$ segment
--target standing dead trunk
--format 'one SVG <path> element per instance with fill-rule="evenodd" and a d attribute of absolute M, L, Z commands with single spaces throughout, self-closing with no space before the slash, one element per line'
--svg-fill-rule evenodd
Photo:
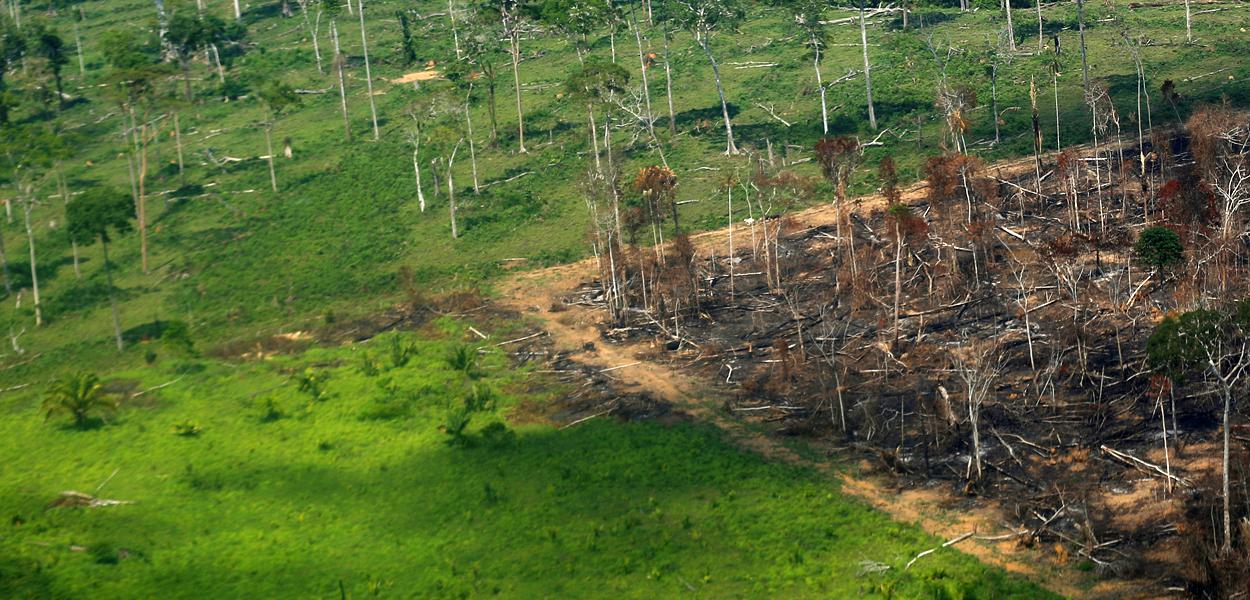
<path fill-rule="evenodd" d="M 666 83 L 666 91 L 668 111 L 668 127 L 670 136 L 676 135 L 675 115 L 672 88 L 670 51 L 671 33 L 665 28 L 663 37 L 664 41 L 664 63 Z"/>
<path fill-rule="evenodd" d="M 334 61 L 338 77 L 338 84 L 340 95 L 341 112 L 344 125 L 345 139 L 350 141 L 351 137 L 351 130 L 348 113 L 344 68 L 345 59 L 341 52 L 336 22 L 333 18 L 330 23 L 330 29 L 334 45 L 334 50 L 335 54 Z"/>
<path fill-rule="evenodd" d="M 518 153 L 528 153 L 525 147 L 524 132 L 524 115 L 522 101 L 522 92 L 519 77 L 519 59 L 520 61 L 519 34 L 514 25 L 511 30 L 509 37 L 511 64 L 514 80 L 515 101 L 518 118 Z"/>
<path fill-rule="evenodd" d="M 1035 0 L 1035 3 L 1038 21 L 1038 50 L 1039 54 L 1043 52 L 1045 47 L 1044 40 L 1044 33 L 1041 0 Z"/>
<path fill-rule="evenodd" d="M 1190 0 L 1185 0 L 1184 4 L 1185 8 L 1185 19 L 1187 39 L 1187 43 L 1193 43 L 1191 23 L 1191 4 Z"/>
<path fill-rule="evenodd" d="M 376 104 L 373 93 L 370 63 L 367 45 L 367 37 L 366 33 L 363 0 L 358 0 L 358 12 L 360 24 L 362 43 L 362 51 L 364 59 L 366 75 L 367 93 L 369 97 L 374 137 L 375 142 L 380 139 L 380 135 L 377 118 Z"/>
<path fill-rule="evenodd" d="M 863 58 L 868 113 L 870 126 L 874 131 L 878 128 L 876 119 L 872 92 L 872 88 L 866 29 L 866 19 L 864 5 L 864 0 L 860 0 L 859 6 L 860 22 L 861 43 Z"/>
<path fill-rule="evenodd" d="M 1014 27 L 1012 17 L 1011 4 L 1011 0 L 1002 0 L 1003 7 L 1006 15 L 1007 26 L 1008 32 L 1009 48 L 1013 53 L 1016 49 L 1014 31 Z"/>
<path fill-rule="evenodd" d="M 41 302 L 37 268 L 36 251 L 31 220 L 31 212 L 34 201 L 31 188 L 27 185 L 24 190 L 24 224 L 28 240 L 31 279 L 32 283 L 33 303 L 36 327 L 43 325 Z"/>
<path fill-rule="evenodd" d="M 216 69 L 219 79 L 219 83 L 223 85 L 225 84 L 224 69 L 217 46 L 214 42 L 208 46 L 212 52 Z"/>
<path fill-rule="evenodd" d="M 901 293 L 901 262 L 903 243 L 900 220 L 896 219 L 895 222 L 896 252 L 895 256 L 894 293 L 894 304 L 893 308 L 894 326 L 893 344 L 897 347 L 900 337 L 900 315 Z"/>
<path fill-rule="evenodd" d="M 74 21 L 73 30 L 78 64 L 81 77 L 85 75 L 85 66 L 82 49 L 82 44 L 79 29 L 78 19 Z M 81 6 L 79 9 L 81 19 Z"/>
<path fill-rule="evenodd" d="M 823 84 L 820 66 L 821 62 L 820 40 L 813 34 L 810 41 L 813 47 L 814 56 L 813 63 L 818 90 L 820 95 L 822 126 L 822 134 L 828 134 L 828 126 L 827 91 Z"/>
<path fill-rule="evenodd" d="M 7 253 L 5 249 L 4 242 L 3 232 L 0 230 L 0 274 L 2 274 L 3 282 L 6 296 L 12 295 L 12 284 L 9 272 L 9 267 L 7 259 Z M 6 201 L 6 208 L 10 203 Z"/>
<path fill-rule="evenodd" d="M 422 188 L 420 164 L 418 156 L 419 154 L 419 140 L 415 141 L 412 156 L 414 171 L 416 191 L 420 212 L 424 212 L 426 207 L 426 203 Z"/>
<path fill-rule="evenodd" d="M 1083 91 L 1088 95 L 1090 87 L 1089 72 L 1085 35 L 1084 12 L 1084 0 L 1077 0 L 1079 41 L 1082 65 L 1083 85 Z"/>
<path fill-rule="evenodd" d="M 466 94 L 465 115 L 469 148 L 471 161 L 473 188 L 475 195 L 480 193 L 475 150 L 475 144 L 473 138 L 473 130 L 470 112 L 471 112 L 471 105 L 472 83 L 470 83 L 469 88 Z"/>
<path fill-rule="evenodd" d="M 276 176 L 274 162 L 274 154 L 271 141 L 272 122 L 265 124 L 263 129 L 266 146 L 267 156 L 266 156 L 271 183 L 271 190 L 276 193 L 278 190 L 276 180 Z"/>
<path fill-rule="evenodd" d="M 241 19 L 241 15 L 240 2 L 239 0 L 233 0 L 233 4 L 234 14 L 235 20 L 237 21 Z"/>
<path fill-rule="evenodd" d="M 104 267 L 109 298 L 112 322 L 117 350 L 122 352 L 124 345 L 119 314 L 115 296 L 115 292 L 110 261 L 108 251 L 108 238 L 102 235 L 101 238 Z"/>
<path fill-rule="evenodd" d="M 463 138 L 457 142 L 448 159 L 446 174 L 446 181 L 449 200 L 449 207 L 451 230 L 453 239 L 458 239 L 458 234 L 456 209 L 456 202 L 454 193 L 453 168 L 455 156 L 463 140 Z"/>
<path fill-rule="evenodd" d="M 723 118 L 727 137 L 727 148 L 724 154 L 735 155 L 739 153 L 734 140 L 731 121 L 717 63 L 710 49 L 707 32 L 698 32 L 696 36 L 696 41 L 710 62 L 713 71 L 714 79 L 721 105 Z"/>
<path fill-rule="evenodd" d="M 146 123 L 139 130 L 139 149 L 137 183 L 138 187 L 137 206 L 137 218 L 140 235 L 141 267 L 144 274 L 149 272 L 148 253 L 146 203 L 146 177 L 148 166 L 147 146 L 149 138 Z"/>
<path fill-rule="evenodd" d="M 173 112 L 173 118 L 175 133 L 175 141 L 177 161 L 179 176 L 181 182 L 185 183 L 184 174 L 184 159 L 179 116 L 179 112 Z"/>
<path fill-rule="evenodd" d="M 649 132 L 653 139 L 655 138 L 654 125 L 654 121 L 649 91 L 648 70 L 648 66 L 644 52 L 639 25 L 635 15 L 632 22 L 640 63 L 640 72 L 642 80 L 642 92 L 644 101 L 645 115 L 645 124 Z"/>

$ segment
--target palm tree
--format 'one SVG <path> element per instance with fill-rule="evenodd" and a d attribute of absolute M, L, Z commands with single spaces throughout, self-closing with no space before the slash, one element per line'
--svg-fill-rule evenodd
<path fill-rule="evenodd" d="M 48 391 L 41 407 L 47 418 L 59 413 L 67 413 L 73 417 L 75 426 L 81 428 L 85 427 L 92 412 L 116 409 L 116 402 L 105 396 L 99 378 L 93 373 L 77 372 L 54 381 Z"/>

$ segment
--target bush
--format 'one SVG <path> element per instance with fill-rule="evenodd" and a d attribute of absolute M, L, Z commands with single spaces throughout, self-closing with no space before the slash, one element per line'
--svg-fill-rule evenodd
<path fill-rule="evenodd" d="M 311 368 L 307 368 L 302 374 L 296 376 L 299 391 L 306 394 L 314 401 L 318 402 L 327 400 L 333 397 L 328 391 L 327 386 L 331 375 L 327 372 L 318 372 Z"/>

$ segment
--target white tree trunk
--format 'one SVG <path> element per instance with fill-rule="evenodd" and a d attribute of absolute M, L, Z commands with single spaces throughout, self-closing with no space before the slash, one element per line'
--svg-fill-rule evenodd
<path fill-rule="evenodd" d="M 817 44 L 820 42 L 813 35 L 812 40 L 814 51 L 814 57 L 813 64 L 818 88 L 820 96 L 822 124 L 822 133 L 827 134 L 829 130 L 828 123 L 828 116 L 826 94 L 826 90 L 823 84 L 820 67 L 821 59 L 821 53 Z"/>
<path fill-rule="evenodd" d="M 524 132 L 524 117 L 521 93 L 521 88 L 519 80 L 519 34 L 513 29 L 509 36 L 511 63 L 514 79 L 515 100 L 518 117 L 518 153 L 528 153 L 525 147 Z"/>
<path fill-rule="evenodd" d="M 264 128 L 264 134 L 267 152 L 267 159 L 272 191 L 276 193 L 278 191 L 274 163 L 274 155 L 271 142 L 271 124 L 267 124 Z"/>
<path fill-rule="evenodd" d="M 459 140 L 449 157 L 447 166 L 446 177 L 445 176 L 449 198 L 449 206 L 451 230 L 453 239 L 458 239 L 457 216 L 457 210 L 454 192 L 453 171 L 454 160 L 460 144 L 464 140 Z"/>
<path fill-rule="evenodd" d="M 860 0 L 860 23 L 861 43 L 863 58 L 868 112 L 870 125 L 873 130 L 877 130 L 877 125 L 873 100 L 869 58 L 866 31 L 866 22 L 864 6 L 864 1 Z"/>
<path fill-rule="evenodd" d="M 470 112 L 471 112 L 471 102 L 472 84 L 470 83 L 469 89 L 466 94 L 465 115 L 471 162 L 471 168 L 473 184 L 473 189 L 475 194 L 480 193 L 477 164 L 476 162 L 475 145 L 473 138 L 473 130 Z"/>
<path fill-rule="evenodd" d="M 36 327 L 42 325 L 42 318 L 40 292 L 37 269 L 36 251 L 30 214 L 34 200 L 31 189 L 28 185 L 24 191 L 25 198 L 24 209 L 24 223 L 28 241 L 34 310 Z"/>
<path fill-rule="evenodd" d="M 236 21 L 241 19 L 241 13 L 240 4 L 239 0 L 233 0 L 234 17 Z"/>
<path fill-rule="evenodd" d="M 330 23 L 330 29 L 334 44 L 335 62 L 338 78 L 338 85 L 340 93 L 341 110 L 345 131 L 345 139 L 351 140 L 351 130 L 348 113 L 347 100 L 345 89 L 344 60 L 341 51 L 337 29 L 336 21 L 332 19 Z"/>
<path fill-rule="evenodd" d="M 376 103 L 374 98 L 372 84 L 369 55 L 368 53 L 363 0 L 358 0 L 358 12 L 360 24 L 362 40 L 362 51 L 364 59 L 366 73 L 367 93 L 369 97 L 374 137 L 375 142 L 380 139 L 380 134 L 377 119 Z"/>
<path fill-rule="evenodd" d="M 414 171 L 416 191 L 420 212 L 425 212 L 426 206 L 426 201 L 422 190 L 421 173 L 419 159 L 419 139 L 414 144 L 412 156 Z"/>
<path fill-rule="evenodd" d="M 714 79 L 721 105 L 723 118 L 727 137 L 727 147 L 725 154 L 730 155 L 734 155 L 738 154 L 738 150 L 734 140 L 732 125 L 722 84 L 719 74 L 719 70 L 718 65 L 710 49 L 709 42 L 706 32 L 697 35 L 697 41 L 699 45 L 704 52 L 711 64 L 714 76 Z"/>

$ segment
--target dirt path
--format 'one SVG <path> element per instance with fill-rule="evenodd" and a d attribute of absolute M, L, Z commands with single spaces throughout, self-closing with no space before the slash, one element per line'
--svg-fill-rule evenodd
<path fill-rule="evenodd" d="M 631 391 L 645 391 L 696 418 L 717 425 L 738 446 L 778 461 L 812 467 L 825 472 L 835 472 L 833 461 L 812 461 L 766 434 L 751 429 L 747 424 L 717 409 L 715 400 L 706 397 L 701 382 L 673 367 L 645 357 L 653 348 L 641 343 L 619 345 L 602 340 L 598 327 L 603 314 L 587 306 L 562 304 L 561 298 L 597 275 L 593 258 L 578 262 L 519 274 L 499 284 L 499 304 L 535 319 L 549 332 L 557 350 L 570 352 L 570 358 L 584 364 L 611 370 L 611 375 Z M 1140 587 L 1125 581 L 1102 581 L 1090 587 L 1092 576 L 1078 573 L 1074 567 L 1060 565 L 1040 550 L 1019 547 L 1014 538 L 996 539 L 1013 532 L 1008 524 L 1011 520 L 991 506 L 949 508 L 950 494 L 938 489 L 900 489 L 886 478 L 864 477 L 839 467 L 842 491 L 860 498 L 898 520 L 918 525 L 934 535 L 948 540 L 975 530 L 977 536 L 956 546 L 984 562 L 1027 577 L 1066 597 L 1111 598 L 1141 598 L 1150 596 L 1132 590 Z M 792 214 L 796 221 L 808 227 L 835 223 L 836 211 L 832 205 L 820 205 Z M 726 250 L 728 228 L 691 236 L 698 251 Z M 992 165 L 987 169 L 1004 177 L 1033 169 L 1032 157 Z M 878 194 L 857 198 L 851 203 L 857 213 L 885 207 L 885 198 Z M 920 182 L 903 191 L 904 202 L 923 200 L 926 186 Z"/>

